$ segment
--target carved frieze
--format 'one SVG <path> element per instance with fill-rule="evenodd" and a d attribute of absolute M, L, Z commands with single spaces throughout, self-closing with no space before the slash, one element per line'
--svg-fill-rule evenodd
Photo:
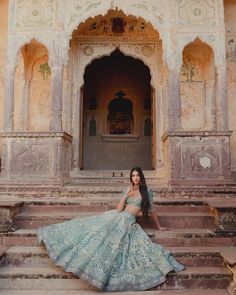
<path fill-rule="evenodd" d="M 66 24 L 66 26 L 70 27 L 72 25 L 78 23 L 78 20 L 85 14 L 91 13 L 92 15 L 92 11 L 100 6 L 101 8 L 102 4 L 102 0 L 93 0 L 87 1 L 83 0 L 77 1 L 79 0 L 72 0 L 67 3 L 68 9 L 68 18 Z"/>
<path fill-rule="evenodd" d="M 144 38 L 145 36 L 149 38 L 153 36 L 154 37 L 158 37 L 158 32 L 155 30 L 153 30 L 153 26 L 142 19 L 138 19 L 137 17 L 127 17 L 123 12 L 119 11 L 120 12 L 114 12 L 110 14 L 112 15 L 98 16 L 94 21 L 90 20 L 87 25 L 82 27 L 78 32 L 78 37 L 80 40 L 81 36 L 89 36 L 98 37 L 104 36 L 109 37 L 113 36 L 114 37 L 120 37 L 124 38 L 128 36 L 129 37 L 140 37 Z"/>

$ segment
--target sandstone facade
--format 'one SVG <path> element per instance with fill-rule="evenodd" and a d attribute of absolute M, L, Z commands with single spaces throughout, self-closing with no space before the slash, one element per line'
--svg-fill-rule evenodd
<path fill-rule="evenodd" d="M 25 182 L 62 183 L 82 171 L 125 171 L 136 165 L 140 165 L 153 177 L 169 184 L 223 184 L 232 183 L 232 172 L 236 172 L 236 120 L 234 115 L 236 106 L 236 0 L 230 0 L 181 0 L 158 1 L 78 0 L 69 1 L 55 0 L 1 0 L 0 5 L 0 77 L 1 181 L 11 183 Z M 109 104 L 116 99 L 120 90 L 131 108 L 120 117 L 109 110 Z"/>

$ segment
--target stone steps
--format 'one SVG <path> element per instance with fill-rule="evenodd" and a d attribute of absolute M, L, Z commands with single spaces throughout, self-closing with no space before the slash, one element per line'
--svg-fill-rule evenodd
<path fill-rule="evenodd" d="M 184 247 L 206 247 L 229 246 L 236 246 L 236 233 L 227 233 L 227 236 L 225 233 L 217 232 L 217 233 L 209 229 L 174 229 L 167 231 L 160 231 L 153 229 L 147 228 L 143 230 L 145 230 L 151 239 L 155 242 L 164 246 L 173 247 L 179 246 Z M 0 233 L 0 245 L 5 246 L 37 246 L 38 244 L 36 233 L 36 229 L 19 229 L 14 232 Z"/>
<path fill-rule="evenodd" d="M 44 212 L 23 212 L 19 214 L 15 217 L 15 223 L 19 228 L 26 229 L 35 228 L 46 225 L 58 223 L 68 220 L 92 216 L 100 213 L 96 212 L 76 212 L 60 211 Z M 172 213 L 162 212 L 158 214 L 159 221 L 161 225 L 170 228 L 177 228 L 181 229 L 188 228 L 207 228 L 214 227 L 214 217 L 209 215 L 208 213 L 190 212 L 191 213 L 181 212 L 174 212 Z M 137 217 L 137 222 L 144 227 L 154 227 L 155 225 L 151 217 L 149 220 L 145 220 L 141 215 Z"/>
<path fill-rule="evenodd" d="M 229 295 L 229 294 L 226 290 L 220 289 L 215 289 L 211 290 L 207 289 L 203 290 L 203 289 L 199 290 L 191 289 L 187 289 L 185 290 L 157 290 L 159 291 L 154 290 L 150 291 L 128 292 L 122 292 L 122 295 Z M 53 290 L 1 290 L 1 295 L 55 295 L 55 291 Z M 56 291 L 56 295 L 94 295 L 101 294 L 101 292 L 96 290 L 81 290 L 80 289 L 79 294 L 77 290 L 72 290 L 66 289 L 68 290 L 58 290 Z M 114 292 L 106 292 L 106 295 L 114 295 Z"/>
<path fill-rule="evenodd" d="M 24 289 L 28 290 L 31 289 L 35 290 L 40 289 L 44 290 L 49 289 L 59 290 L 68 288 L 77 290 L 94 289 L 91 285 L 79 279 L 77 276 L 70 272 L 65 272 L 61 267 L 40 267 L 37 266 L 33 267 L 0 267 L 0 285 L 2 289 Z M 197 289 L 201 288 L 222 289 L 226 289 L 232 279 L 232 273 L 224 267 L 187 267 L 184 271 L 178 273 L 170 272 L 167 276 L 167 280 L 162 284 L 157 286 L 155 289 L 172 289 L 174 290 L 190 288 Z"/>
<path fill-rule="evenodd" d="M 108 199 L 100 199 L 95 200 L 81 199 L 66 201 L 56 201 L 52 200 L 44 201 L 36 202 L 38 201 L 25 201 L 24 207 L 24 211 L 33 213 L 36 212 L 81 212 L 87 212 L 91 211 L 91 207 L 94 212 L 102 212 L 106 210 L 114 209 L 119 202 L 119 198 L 110 198 Z M 175 213 L 184 212 L 188 213 L 192 212 L 192 213 L 196 212 L 201 213 L 208 213 L 209 211 L 208 206 L 203 204 L 197 203 L 192 202 L 188 204 L 172 204 L 166 201 L 165 202 L 161 201 L 154 201 L 157 206 L 158 212 L 162 213 L 166 212 L 167 213 Z"/>
<path fill-rule="evenodd" d="M 0 233 L 0 244 L 3 250 L 0 256 L 0 294 L 3 290 L 5 295 L 21 295 L 21 290 L 26 295 L 31 291 L 31 295 L 52 294 L 65 291 L 69 294 L 79 290 L 79 294 L 97 294 L 96 290 L 89 284 L 70 273 L 64 271 L 60 267 L 56 267 L 48 256 L 44 246 L 37 243 L 36 228 L 45 225 L 62 222 L 75 218 L 95 215 L 115 208 L 120 198 L 120 187 L 114 187 L 107 189 L 101 186 L 91 187 L 84 186 L 62 190 L 60 196 L 53 194 L 49 197 L 43 198 L 32 195 L 12 197 L 15 201 L 24 201 L 20 212 L 15 217 L 15 223 L 21 228 L 13 232 Z M 185 265 L 186 269 L 179 273 L 170 273 L 166 282 L 155 289 L 151 294 L 172 295 L 186 294 L 201 295 L 227 295 L 226 289 L 232 280 L 232 273 L 227 268 L 225 262 L 220 253 L 220 249 L 236 246 L 236 232 L 215 231 L 215 221 L 214 212 L 210 210 L 206 199 L 198 199 L 186 196 L 174 199 L 162 198 L 154 194 L 154 201 L 157 206 L 159 220 L 161 225 L 169 227 L 169 231 L 159 231 L 154 228 L 154 223 L 151 217 L 149 222 L 144 221 L 140 214 L 136 219 L 154 242 L 164 246 L 171 251 L 178 261 Z M 135 294 L 149 294 L 146 292 L 135 292 Z M 215 200 L 211 197 L 214 206 Z"/>
<path fill-rule="evenodd" d="M 168 247 L 167 249 L 175 256 L 178 261 L 185 265 L 185 267 L 202 267 L 207 266 L 216 267 L 220 267 L 224 266 L 224 262 L 222 258 L 218 249 L 213 247 Z M 20 246 L 13 246 L 8 249 L 5 254 L 0 260 L 0 265 L 5 267 L 13 265 L 19 267 L 36 266 L 53 266 L 54 264 L 48 255 L 44 246 L 34 246 L 30 247 Z"/>

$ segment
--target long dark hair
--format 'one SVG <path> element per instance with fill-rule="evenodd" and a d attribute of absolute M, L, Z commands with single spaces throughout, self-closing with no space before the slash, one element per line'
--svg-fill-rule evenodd
<path fill-rule="evenodd" d="M 133 185 L 134 184 L 132 180 L 132 174 L 134 171 L 138 172 L 138 173 L 140 177 L 139 190 L 142 197 L 141 208 L 143 215 L 146 218 L 148 218 L 148 209 L 150 204 L 148 196 L 148 192 L 146 183 L 144 175 L 142 169 L 139 167 L 135 167 L 131 169 L 130 174 L 130 181 Z"/>

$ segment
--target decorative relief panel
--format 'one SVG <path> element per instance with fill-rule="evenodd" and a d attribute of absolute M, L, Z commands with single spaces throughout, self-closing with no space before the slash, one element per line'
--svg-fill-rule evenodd
<path fill-rule="evenodd" d="M 16 3 L 16 15 L 15 19 L 16 23 L 16 27 L 19 29 L 27 27 L 27 31 L 29 28 L 33 29 L 37 27 L 49 28 L 53 26 L 54 10 L 54 4 L 57 0 L 17 0 Z"/>
<path fill-rule="evenodd" d="M 80 40 L 81 36 L 91 36 L 117 37 L 141 38 L 148 37 L 149 39 L 152 37 L 159 39 L 159 35 L 157 31 L 153 29 L 152 24 L 148 23 L 141 19 L 136 18 L 131 16 L 128 17 L 121 11 L 118 12 L 114 11 L 108 15 L 102 16 L 98 16 L 94 19 L 86 21 L 86 25 L 84 24 L 80 25 L 80 28 L 78 32 L 78 37 Z"/>
<path fill-rule="evenodd" d="M 203 144 L 201 145 L 186 145 L 181 148 L 181 162 L 185 164 L 182 167 L 182 176 L 190 176 L 189 172 L 193 176 L 203 175 L 201 176 L 207 175 L 210 179 L 210 177 L 214 177 L 221 174 L 221 169 L 220 165 L 219 152 L 216 148 L 210 145 Z"/>
<path fill-rule="evenodd" d="M 232 34 L 232 33 L 226 36 L 226 52 L 227 60 L 232 62 L 236 63 L 236 33 Z"/>
<path fill-rule="evenodd" d="M 12 173 L 17 174 L 27 175 L 32 174 L 45 174 L 49 173 L 49 157 L 50 151 L 44 146 L 46 145 L 39 145 L 25 142 L 24 144 L 20 143 L 20 144 L 15 143 L 12 149 L 12 153 L 11 168 Z"/>
<path fill-rule="evenodd" d="M 104 7 L 104 3 L 101 2 L 107 2 L 109 1 L 95 0 L 89 0 L 91 1 L 83 0 L 79 0 L 81 1 L 76 0 L 72 0 L 66 5 L 70 6 L 68 8 L 69 13 L 68 14 L 68 18 L 66 22 L 66 26 L 69 27 L 70 27 L 80 23 L 78 21 L 83 15 L 91 13 L 90 17 L 94 16 L 92 12 L 92 11 L 96 9 L 102 8 Z M 105 9 L 109 8 L 105 5 Z M 97 13 L 94 14 L 97 15 Z"/>
<path fill-rule="evenodd" d="M 215 26 L 217 23 L 216 7 L 217 3 L 216 0 L 178 0 L 178 8 L 179 20 L 179 24 L 187 26 L 192 25 L 192 26 L 207 25 Z"/>

